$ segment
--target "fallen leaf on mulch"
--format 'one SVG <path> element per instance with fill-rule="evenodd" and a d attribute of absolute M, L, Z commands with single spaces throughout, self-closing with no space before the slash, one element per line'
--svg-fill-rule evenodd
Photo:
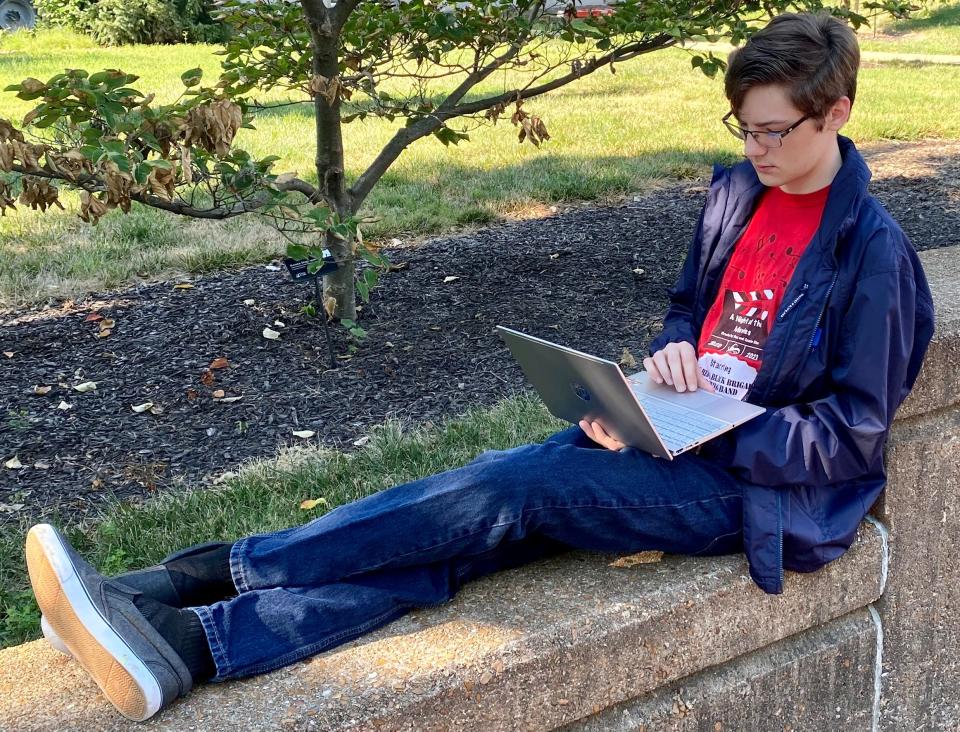
<path fill-rule="evenodd" d="M 208 367 L 210 370 L 217 369 L 225 369 L 229 367 L 229 362 L 226 358 L 220 357 L 213 360 Z"/>
<path fill-rule="evenodd" d="M 352 444 L 357 447 L 361 447 L 366 444 L 370 440 L 370 436 L 366 435 L 361 437 L 353 442 Z"/>
<path fill-rule="evenodd" d="M 84 322 L 94 322 L 99 321 L 103 319 L 102 315 L 98 313 L 92 313 L 85 316 Z"/>
<path fill-rule="evenodd" d="M 315 436 L 316 432 L 309 430 L 294 430 L 293 433 L 296 436 L 300 438 L 307 439 Z"/>
<path fill-rule="evenodd" d="M 314 508 L 319 505 L 327 506 L 329 504 L 325 498 L 321 497 L 322 498 L 304 500 L 300 504 L 300 508 L 303 510 L 310 510 Z"/>
<path fill-rule="evenodd" d="M 6 358 L 12 358 L 15 354 L 15 352 L 9 351 L 4 351 L 3 353 Z"/>
<path fill-rule="evenodd" d="M 285 323 L 279 320 L 275 320 L 274 322 L 274 326 L 275 325 L 282 328 L 283 327 L 285 327 Z"/>
<path fill-rule="evenodd" d="M 619 568 L 629 568 L 641 564 L 655 563 L 660 562 L 664 554 L 662 551 L 649 550 L 630 555 L 621 557 L 614 561 L 611 566 Z"/>
<path fill-rule="evenodd" d="M 189 289 L 193 289 L 196 287 L 192 284 L 186 283 L 182 283 L 174 286 L 174 289 L 184 290 Z"/>
<path fill-rule="evenodd" d="M 69 410 L 73 408 L 73 405 L 68 403 L 64 401 L 61 401 L 58 406 L 57 408 L 60 410 L 65 411 Z"/>
<path fill-rule="evenodd" d="M 50 469 L 51 465 L 48 463 L 41 461 L 36 461 L 33 465 L 33 469 L 44 470 Z"/>
<path fill-rule="evenodd" d="M 187 399 L 190 401 L 193 401 L 197 399 L 199 395 L 197 391 L 193 389 L 187 389 L 186 392 Z"/>
<path fill-rule="evenodd" d="M 148 402 L 138 405 L 131 405 L 131 409 L 136 413 L 142 413 L 150 409 L 154 406 L 153 402 Z"/>
<path fill-rule="evenodd" d="M 272 340 L 278 340 L 280 337 L 280 332 L 275 331 L 268 327 L 264 327 L 262 334 L 264 338 Z"/>
<path fill-rule="evenodd" d="M 233 396 L 229 397 L 225 397 L 218 399 L 218 403 L 226 404 L 233 403 L 242 399 L 242 396 Z"/>
<path fill-rule="evenodd" d="M 97 386 L 96 382 L 91 381 L 87 381 L 76 385 L 74 385 L 73 389 L 78 392 L 85 393 L 96 390 Z"/>
<path fill-rule="evenodd" d="M 5 461 L 4 466 L 9 469 L 19 469 L 23 468 L 23 466 L 16 455 L 15 457 L 9 459 Z"/>
<path fill-rule="evenodd" d="M 336 298 L 330 296 L 324 297 L 323 306 L 329 320 L 333 318 L 335 314 L 336 308 Z"/>
<path fill-rule="evenodd" d="M 215 379 L 213 372 L 208 369 L 201 374 L 200 381 L 204 386 L 210 386 L 214 383 Z"/>
<path fill-rule="evenodd" d="M 255 304 L 255 299 L 251 298 L 247 299 L 243 299 L 243 303 L 248 306 L 251 306 Z"/>
<path fill-rule="evenodd" d="M 225 397 L 225 392 L 221 389 L 217 389 L 212 393 L 212 397 L 215 399 L 221 399 Z"/>
<path fill-rule="evenodd" d="M 637 368 L 637 361 L 627 348 L 624 348 L 621 357 L 619 361 L 619 365 L 624 368 L 633 369 Z"/>
<path fill-rule="evenodd" d="M 458 277 L 460 276 L 446 276 L 442 282 L 447 283 L 455 281 L 461 278 Z"/>
<path fill-rule="evenodd" d="M 35 385 L 33 388 L 33 394 L 42 396 L 48 394 L 52 390 L 52 386 L 47 385 L 43 386 Z"/>

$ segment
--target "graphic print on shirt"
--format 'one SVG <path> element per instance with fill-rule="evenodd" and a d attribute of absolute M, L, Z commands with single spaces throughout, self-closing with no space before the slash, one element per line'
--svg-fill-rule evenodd
<path fill-rule="evenodd" d="M 787 194 L 776 188 L 766 190 L 743 235 L 734 248 L 718 288 L 718 292 L 704 320 L 698 343 L 699 365 L 702 375 L 718 393 L 737 399 L 744 399 L 762 366 L 765 347 L 797 264 L 818 228 L 830 186 L 810 194 Z"/>
<path fill-rule="evenodd" d="M 772 322 L 775 297 L 773 290 L 742 292 L 727 289 L 723 294 L 723 306 L 718 323 L 701 349 L 702 355 L 699 360 L 701 371 L 718 393 L 741 399 L 755 379 Z"/>

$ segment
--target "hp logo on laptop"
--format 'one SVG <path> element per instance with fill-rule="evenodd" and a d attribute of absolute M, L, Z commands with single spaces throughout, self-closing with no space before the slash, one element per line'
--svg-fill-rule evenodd
<path fill-rule="evenodd" d="M 584 401 L 590 401 L 591 397 L 590 394 L 585 387 L 578 383 L 573 383 L 571 386 L 573 390 L 577 397 Z"/>

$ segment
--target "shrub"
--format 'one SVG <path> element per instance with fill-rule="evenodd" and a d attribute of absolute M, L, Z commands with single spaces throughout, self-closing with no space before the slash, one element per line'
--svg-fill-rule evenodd
<path fill-rule="evenodd" d="M 99 45 L 112 46 L 138 43 L 151 44 L 164 44 L 182 42 L 218 42 L 225 38 L 225 28 L 212 19 L 204 0 L 34 0 L 42 23 L 51 26 L 62 26 L 92 37 Z"/>

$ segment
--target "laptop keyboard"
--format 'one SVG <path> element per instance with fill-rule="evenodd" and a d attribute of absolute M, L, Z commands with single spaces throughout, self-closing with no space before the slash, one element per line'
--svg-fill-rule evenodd
<path fill-rule="evenodd" d="M 692 410 L 677 406 L 655 398 L 643 392 L 633 391 L 669 450 L 675 452 L 728 425 L 728 423 Z"/>

